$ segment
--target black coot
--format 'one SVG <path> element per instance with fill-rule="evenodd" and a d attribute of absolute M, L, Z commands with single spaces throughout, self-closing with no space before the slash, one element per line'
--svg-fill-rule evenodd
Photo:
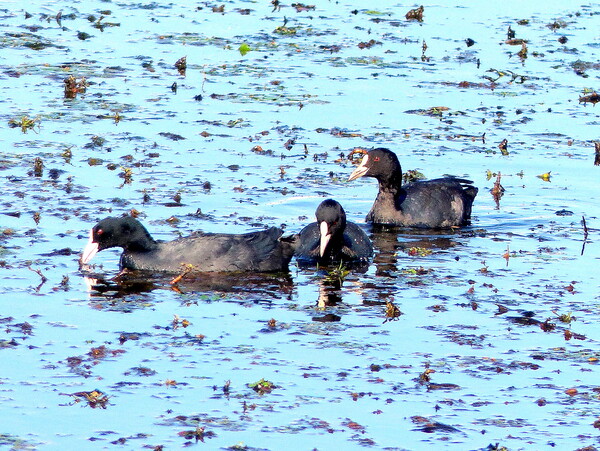
<path fill-rule="evenodd" d="M 301 265 L 305 265 L 317 263 L 324 265 L 335 262 L 365 262 L 372 257 L 373 249 L 371 242 L 365 232 L 356 224 L 347 221 L 345 211 L 337 201 L 328 198 L 320 204 L 316 211 L 317 222 L 310 224 L 301 230 L 298 236 L 298 247 L 296 251 L 296 257 Z"/>
<path fill-rule="evenodd" d="M 414 182 L 402 186 L 402 173 L 401 166 L 395 153 L 385 148 L 377 148 L 367 152 L 360 164 L 352 173 L 348 180 L 353 180 L 363 176 L 376 178 L 379 183 L 379 192 L 371 209 L 366 218 L 367 222 L 411 227 L 432 228 L 445 228 L 465 225 L 469 223 L 473 201 L 477 194 L 478 189 L 472 185 L 472 181 L 450 177 Z"/>
<path fill-rule="evenodd" d="M 121 268 L 161 272 L 180 273 L 188 263 L 192 265 L 197 272 L 232 272 L 236 271 L 259 272 L 274 272 L 287 271 L 296 246 L 295 238 L 282 238 L 282 230 L 275 227 L 266 230 L 242 234 L 206 233 L 196 233 L 190 236 L 167 242 L 155 241 L 139 221 L 131 217 L 109 217 L 102 220 L 91 229 L 89 241 L 82 254 L 81 263 L 86 265 L 98 251 L 113 247 L 123 247 L 120 263 Z"/>

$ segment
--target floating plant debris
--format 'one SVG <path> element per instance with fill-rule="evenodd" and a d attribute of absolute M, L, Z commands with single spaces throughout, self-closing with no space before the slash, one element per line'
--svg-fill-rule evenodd
<path fill-rule="evenodd" d="M 91 408 L 97 408 L 106 409 L 109 401 L 109 396 L 99 390 L 94 390 L 90 391 L 83 391 L 70 394 L 67 396 L 71 396 L 74 400 L 73 404 L 84 402 Z"/>
<path fill-rule="evenodd" d="M 252 383 L 247 384 L 248 387 L 251 388 L 259 394 L 261 395 L 269 393 L 273 390 L 277 388 L 279 388 L 269 381 L 264 379 L 260 379 L 259 381 Z"/>
<path fill-rule="evenodd" d="M 423 21 L 424 8 L 421 4 L 418 8 L 410 10 L 406 13 L 405 18 L 408 20 L 415 20 L 420 22 Z"/>

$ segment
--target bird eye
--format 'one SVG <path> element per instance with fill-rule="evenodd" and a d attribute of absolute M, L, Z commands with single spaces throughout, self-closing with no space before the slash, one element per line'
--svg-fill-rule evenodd
<path fill-rule="evenodd" d="M 104 233 L 103 229 L 98 229 L 96 232 L 97 235 L 102 235 Z"/>
<path fill-rule="evenodd" d="M 373 161 L 374 160 L 376 162 L 380 160 L 380 157 L 374 157 Z"/>

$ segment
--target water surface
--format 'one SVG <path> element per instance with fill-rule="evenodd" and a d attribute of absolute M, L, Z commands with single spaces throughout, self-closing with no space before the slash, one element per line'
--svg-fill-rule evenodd
<path fill-rule="evenodd" d="M 368 10 L 361 1 L 319 2 L 307 10 L 261 1 L 182 4 L 99 1 L 4 3 L 0 12 L 1 181 L 0 265 L 1 321 L 0 399 L 4 405 L 0 441 L 8 449 L 172 448 L 193 445 L 224 449 L 422 449 L 427 446 L 485 450 L 491 444 L 513 449 L 574 449 L 597 445 L 598 392 L 596 364 L 599 352 L 596 238 L 599 214 L 594 148 L 599 114 L 593 104 L 578 101 L 598 86 L 598 3 L 558 2 L 426 3 L 423 22 L 405 20 L 405 14 L 416 5 L 387 3 Z M 442 233 L 368 229 L 377 253 L 366 273 L 352 272 L 340 286 L 327 282 L 326 273 L 292 267 L 289 275 L 186 279 L 174 289 L 167 279 L 118 278 L 118 250 L 100 253 L 92 274 L 79 271 L 77 260 L 91 226 L 104 217 L 137 210 L 155 238 L 170 240 L 195 230 L 240 232 L 280 224 L 291 234 L 310 221 L 319 202 L 330 195 L 342 203 L 351 220 L 362 223 L 378 190 L 373 179 L 345 182 L 353 167 L 346 157 L 356 147 L 386 146 L 397 152 L 405 170 L 414 169 L 431 178 L 447 173 L 472 179 L 479 188 L 470 228 Z M 86 92 L 65 99 L 64 79 L 71 75 L 89 82 Z M 509 26 L 527 44 L 527 55 L 517 55 L 523 46 L 506 44 Z M 248 386 L 263 378 L 277 387 L 261 395 Z M 499 172 L 505 192 L 499 200 L 489 193 Z M 390 322 L 385 303 L 392 302 L 403 314 Z M 32 128 L 10 127 L 25 116 L 35 121 Z M 186 73 L 179 73 L 173 64 L 186 55 Z M 507 138 L 507 154 L 497 147 Z"/>

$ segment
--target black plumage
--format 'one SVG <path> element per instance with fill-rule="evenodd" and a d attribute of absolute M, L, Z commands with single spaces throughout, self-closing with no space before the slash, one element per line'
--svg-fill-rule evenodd
<path fill-rule="evenodd" d="M 242 234 L 204 233 L 198 232 L 189 236 L 166 242 L 154 240 L 144 226 L 137 220 L 131 217 L 107 217 L 91 228 L 89 241 L 83 252 L 81 259 L 82 264 L 88 263 L 98 251 L 113 247 L 123 247 L 120 263 L 121 268 L 159 272 L 178 273 L 183 271 L 186 265 L 192 265 L 195 272 L 232 272 L 236 271 L 259 272 L 274 272 L 287 271 L 296 246 L 295 237 L 283 238 L 281 229 L 273 227 L 266 230 Z"/>
<path fill-rule="evenodd" d="M 296 250 L 296 255 L 299 262 L 305 265 L 318 263 L 324 265 L 337 262 L 366 262 L 373 255 L 373 248 L 371 242 L 365 232 L 357 224 L 347 221 L 345 211 L 337 201 L 328 198 L 320 204 L 316 211 L 317 222 L 312 223 L 302 229 L 298 235 L 298 246 Z"/>
<path fill-rule="evenodd" d="M 363 176 L 376 178 L 379 183 L 379 192 L 370 211 L 366 217 L 367 222 L 411 227 L 430 228 L 443 228 L 467 225 L 470 221 L 472 205 L 478 191 L 471 181 L 452 177 L 447 177 L 423 181 L 418 181 L 402 185 L 402 170 L 396 154 L 386 148 L 376 148 L 366 153 L 358 167 L 353 171 L 348 180 L 354 180 Z"/>

